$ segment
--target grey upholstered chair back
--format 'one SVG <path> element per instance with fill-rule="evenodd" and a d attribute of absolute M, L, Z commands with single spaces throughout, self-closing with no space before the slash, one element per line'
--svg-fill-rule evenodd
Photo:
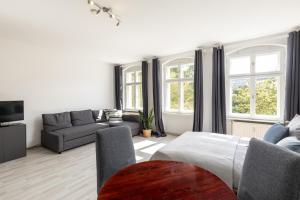
<path fill-rule="evenodd" d="M 287 150 L 275 145 L 255 139 L 251 139 L 246 156 L 239 188 L 238 193 L 238 199 L 241 200 L 300 200 L 300 155 L 291 151 Z"/>
<path fill-rule="evenodd" d="M 136 163 L 135 154 L 131 133 L 128 127 L 119 126 L 121 127 L 108 128 L 97 131 L 96 138 L 96 152 L 97 174 L 97 188 L 98 192 L 101 187 L 106 180 L 112 175 L 116 172 L 125 167 L 132 164 Z"/>

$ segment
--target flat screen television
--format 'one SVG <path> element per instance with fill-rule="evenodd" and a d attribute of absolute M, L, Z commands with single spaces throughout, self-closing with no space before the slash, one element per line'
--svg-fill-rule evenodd
<path fill-rule="evenodd" d="M 24 101 L 0 101 L 0 123 L 7 122 L 17 121 L 24 120 Z"/>

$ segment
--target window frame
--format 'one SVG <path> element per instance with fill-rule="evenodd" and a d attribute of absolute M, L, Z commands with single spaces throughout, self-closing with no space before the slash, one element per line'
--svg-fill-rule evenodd
<path fill-rule="evenodd" d="M 138 86 L 141 86 L 142 88 L 142 76 L 140 81 L 137 81 L 137 73 L 141 73 L 142 75 L 142 70 L 141 66 L 138 66 L 134 65 L 136 66 L 132 66 L 126 67 L 123 71 L 123 99 L 124 105 L 123 110 L 125 111 L 129 111 L 134 112 L 141 111 L 143 110 L 143 106 L 142 104 L 140 108 L 138 105 L 138 99 L 139 101 L 138 94 Z M 127 86 L 135 86 L 135 92 L 134 90 L 135 99 L 134 108 L 128 108 L 127 103 L 127 95 L 128 91 L 127 90 Z M 135 73 L 133 82 L 127 82 L 126 77 L 127 77 L 126 74 L 129 73 Z"/>
<path fill-rule="evenodd" d="M 227 117 L 235 119 L 235 118 L 242 119 L 259 120 L 278 121 L 278 120 L 282 121 L 284 113 L 284 102 L 285 92 L 284 90 L 285 86 L 286 46 L 284 45 L 260 45 L 258 46 L 246 47 L 230 53 L 226 57 L 225 77 L 226 85 L 226 97 Z M 256 78 L 267 78 L 273 77 L 277 79 L 277 116 L 263 115 L 256 114 Z M 250 114 L 232 113 L 232 93 L 231 80 L 235 79 L 249 79 L 250 99 Z M 278 54 L 280 59 L 279 63 L 279 71 L 261 72 L 255 72 L 256 65 L 255 60 L 256 56 L 267 55 L 274 54 L 274 53 Z M 250 56 L 250 73 L 230 75 L 230 59 L 238 57 L 244 57 L 246 56 Z"/>
<path fill-rule="evenodd" d="M 163 71 L 162 76 L 163 74 L 163 111 L 164 113 L 177 114 L 191 114 L 195 111 L 193 109 L 191 110 L 185 110 L 184 107 L 184 91 L 183 86 L 184 82 L 189 82 L 194 83 L 194 76 L 190 78 L 184 78 L 182 77 L 183 71 L 183 67 L 187 65 L 188 66 L 192 64 L 194 69 L 194 58 L 190 57 L 180 57 L 182 58 L 178 58 L 170 60 L 169 60 L 162 65 Z M 179 97 L 178 102 L 179 108 L 177 109 L 170 109 L 170 101 L 168 102 L 169 98 L 168 97 L 168 84 L 170 84 L 171 83 L 178 83 L 179 87 L 178 86 L 178 91 Z M 167 70 L 172 67 L 178 67 L 179 69 L 179 78 L 172 78 L 168 79 L 167 74 L 168 74 Z M 194 94 L 193 96 L 193 101 L 194 99 Z"/>

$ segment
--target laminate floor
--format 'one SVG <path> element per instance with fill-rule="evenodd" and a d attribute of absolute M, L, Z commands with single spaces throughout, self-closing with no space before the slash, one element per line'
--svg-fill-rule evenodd
<path fill-rule="evenodd" d="M 58 154 L 41 147 L 32 148 L 27 151 L 27 156 L 23 158 L 0 164 L 0 200 L 97 200 L 96 179 L 96 168 L 95 145 L 94 143 Z M 145 138 L 137 136 L 133 138 L 136 154 L 137 162 L 147 161 L 153 153 L 175 138 L 175 136 L 169 135 L 164 138 Z"/>

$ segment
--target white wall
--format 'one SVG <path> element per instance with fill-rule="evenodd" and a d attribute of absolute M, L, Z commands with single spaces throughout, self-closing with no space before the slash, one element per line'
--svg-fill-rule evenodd
<path fill-rule="evenodd" d="M 91 58 L 87 55 L 71 55 L 66 52 L 60 52 L 59 49 L 55 50 L 34 46 L 29 44 L 0 38 L 0 100 L 24 100 L 25 108 L 25 119 L 24 121 L 27 125 L 27 147 L 31 147 L 40 144 L 40 133 L 42 126 L 41 114 L 84 109 L 89 109 L 110 108 L 114 106 L 113 89 L 113 67 L 108 64 Z"/>

